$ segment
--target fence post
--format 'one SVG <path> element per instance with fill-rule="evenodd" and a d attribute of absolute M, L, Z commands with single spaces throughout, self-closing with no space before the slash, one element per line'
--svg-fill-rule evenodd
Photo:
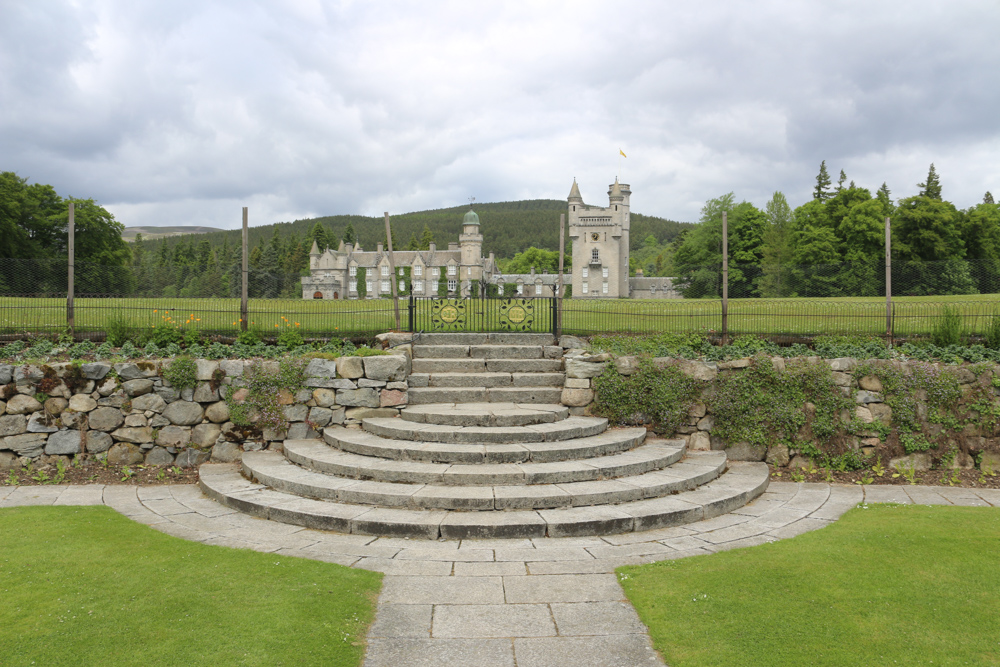
<path fill-rule="evenodd" d="M 722 345 L 728 344 L 728 225 L 727 212 L 722 212 L 722 250 L 723 258 L 722 275 L 723 279 L 722 290 Z"/>
<path fill-rule="evenodd" d="M 395 323 L 395 327 L 396 331 L 401 331 L 401 326 L 398 299 L 397 284 L 397 280 L 391 234 L 389 216 L 389 212 L 384 212 L 385 226 L 391 277 L 390 283 L 392 296 L 394 305 Z"/>
<path fill-rule="evenodd" d="M 414 334 L 416 330 L 415 327 L 416 322 L 415 321 L 415 298 L 412 292 L 409 296 L 408 307 L 408 313 L 409 331 Z"/>
<path fill-rule="evenodd" d="M 70 334 L 75 334 L 75 306 L 74 302 L 75 292 L 75 207 L 73 202 L 70 202 L 68 208 L 68 225 L 67 229 L 68 233 L 68 262 L 67 305 L 67 327 Z"/>
<path fill-rule="evenodd" d="M 242 213 L 242 245 L 241 298 L 241 330 L 246 331 L 248 326 L 248 220 L 248 208 L 243 206 Z"/>
<path fill-rule="evenodd" d="M 564 287 L 563 285 L 564 263 L 565 239 L 565 214 L 560 214 L 559 245 L 559 253 L 558 270 L 554 319 L 554 333 L 558 341 L 562 334 L 562 304 Z"/>
<path fill-rule="evenodd" d="M 893 335 L 891 273 L 891 228 L 890 217 L 885 217 L 885 272 L 886 294 L 886 338 L 891 345 Z"/>

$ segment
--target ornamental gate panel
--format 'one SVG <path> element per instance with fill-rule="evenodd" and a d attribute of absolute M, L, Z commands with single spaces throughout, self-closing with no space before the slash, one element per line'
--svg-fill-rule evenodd
<path fill-rule="evenodd" d="M 409 300 L 409 322 L 411 331 L 436 332 L 502 332 L 555 333 L 557 305 L 557 299 L 552 297 L 476 298 L 439 298 L 411 296 Z"/>

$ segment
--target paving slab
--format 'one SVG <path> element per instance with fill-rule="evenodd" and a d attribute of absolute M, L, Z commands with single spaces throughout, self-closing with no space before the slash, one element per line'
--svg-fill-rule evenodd
<path fill-rule="evenodd" d="M 375 621 L 369 630 L 368 639 L 379 637 L 430 638 L 433 606 L 428 604 L 423 605 L 411 604 L 378 604 Z"/>
<path fill-rule="evenodd" d="M 563 667 L 571 665 L 575 667 L 639 667 L 645 665 L 663 665 L 662 661 L 652 648 L 650 641 L 645 635 L 608 635 L 610 636 L 590 637 L 525 638 L 514 640 L 514 649 L 518 667 Z"/>
<path fill-rule="evenodd" d="M 503 577 L 503 586 L 507 603 L 591 602 L 598 601 L 614 601 L 624 599 L 624 595 L 614 575 L 608 574 L 567 574 L 565 575 L 534 575 L 521 577 L 515 576 Z"/>
<path fill-rule="evenodd" d="M 608 602 L 556 603 L 549 605 L 560 636 L 616 635 L 623 634 L 645 634 L 647 630 L 640 620 L 634 608 L 626 602 Z"/>
<path fill-rule="evenodd" d="M 436 638 L 483 638 L 556 636 L 556 629 L 552 615 L 547 604 L 518 604 L 458 605 L 444 604 L 435 606 L 433 618 L 432 636 Z"/>
<path fill-rule="evenodd" d="M 99 505 L 103 505 L 103 493 L 104 485 L 84 485 L 82 486 L 67 486 L 64 491 L 60 494 L 53 504 L 58 506 L 69 505 L 84 505 L 88 506 Z"/>
<path fill-rule="evenodd" d="M 363 667 L 439 667 L 465 665 L 479 667 L 515 667 L 512 643 L 510 639 L 429 639 L 407 638 L 375 638 L 369 640 Z"/>
<path fill-rule="evenodd" d="M 501 577 L 404 576 L 389 575 L 385 577 L 380 601 L 384 603 L 411 604 L 458 604 L 462 605 L 479 604 L 504 604 L 504 585 Z"/>

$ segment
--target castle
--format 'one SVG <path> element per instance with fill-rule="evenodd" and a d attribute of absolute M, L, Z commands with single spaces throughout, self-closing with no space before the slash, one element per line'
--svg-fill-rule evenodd
<path fill-rule="evenodd" d="M 513 294 L 526 297 L 555 296 L 559 275 L 546 273 L 502 274 L 491 252 L 485 259 L 482 255 L 482 237 L 478 214 L 471 210 L 465 214 L 458 243 L 449 243 L 447 250 L 440 250 L 432 243 L 427 251 L 394 251 L 395 273 L 393 277 L 387 252 L 379 242 L 375 251 L 365 251 L 358 245 L 341 243 L 337 250 L 320 251 L 315 242 L 310 253 L 310 276 L 301 278 L 304 299 L 342 299 L 375 298 L 392 294 L 392 279 L 397 281 L 397 293 L 401 295 L 462 297 L 479 296 L 486 285 L 496 285 L 502 294 L 504 285 L 514 285 Z M 569 237 L 572 244 L 572 273 L 563 275 L 563 285 L 572 287 L 572 298 L 681 298 L 674 289 L 671 278 L 629 277 L 630 188 L 616 179 L 609 189 L 609 205 L 605 207 L 589 206 L 584 203 L 575 178 L 567 200 Z"/>

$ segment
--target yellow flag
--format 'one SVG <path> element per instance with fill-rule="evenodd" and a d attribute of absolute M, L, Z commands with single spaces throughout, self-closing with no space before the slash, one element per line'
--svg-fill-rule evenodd
<path fill-rule="evenodd" d="M 627 158 L 626 154 L 620 149 L 619 151 L 622 157 L 626 157 Z"/>

